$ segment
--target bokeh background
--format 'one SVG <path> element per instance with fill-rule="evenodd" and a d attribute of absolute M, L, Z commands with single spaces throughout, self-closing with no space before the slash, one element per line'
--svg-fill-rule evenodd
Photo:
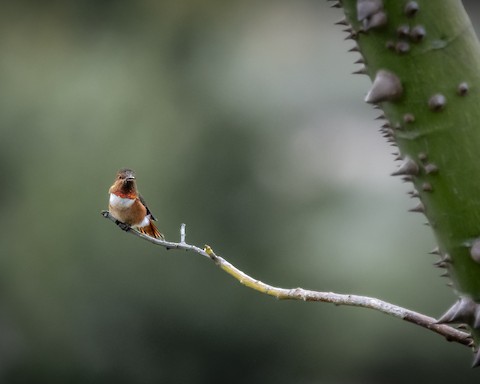
<path fill-rule="evenodd" d="M 187 241 L 200 246 L 208 242 L 215 251 L 254 277 L 274 285 L 369 295 L 438 317 L 454 300 L 454 295 L 432 264 L 436 258 L 426 253 L 436 244 L 422 216 L 406 212 L 416 204 L 405 196 L 410 187 L 389 176 L 396 166 L 390 148 L 378 132 L 377 113 L 362 102 L 370 82 L 364 77 L 351 75 L 357 55 L 346 52 L 352 45 L 334 22 L 342 16 L 323 0 L 205 1 L 101 0 L 27 1 L 3 2 L 0 14 L 0 208 L 0 383 L 336 383 L 473 382 L 480 374 L 470 369 L 471 351 L 425 330 L 372 311 L 321 304 L 278 301 L 245 288 L 205 259 L 191 253 L 165 250 L 124 233 L 98 213 L 107 207 L 107 191 L 118 167 L 135 168 L 139 185 L 168 240 L 178 240 L 180 223 L 187 223 Z M 473 16 L 479 15 L 474 1 L 465 2 Z"/>

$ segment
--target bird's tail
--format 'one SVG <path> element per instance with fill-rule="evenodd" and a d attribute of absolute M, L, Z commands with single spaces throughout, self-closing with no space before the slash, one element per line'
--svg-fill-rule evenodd
<path fill-rule="evenodd" d="M 142 233 L 150 236 L 156 238 L 163 240 L 165 239 L 163 234 L 159 232 L 152 220 L 150 220 L 148 225 L 144 227 L 139 227 L 138 230 Z"/>

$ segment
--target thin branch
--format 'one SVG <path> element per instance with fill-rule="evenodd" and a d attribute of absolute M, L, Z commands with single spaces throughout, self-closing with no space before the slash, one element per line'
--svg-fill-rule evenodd
<path fill-rule="evenodd" d="M 469 347 L 473 347 L 473 340 L 469 334 L 444 324 L 438 324 L 436 319 L 378 299 L 364 296 L 345 294 L 339 294 L 331 292 L 323 292 L 308 290 L 301 288 L 286 289 L 272 286 L 255 279 L 243 272 L 221 257 L 215 254 L 211 247 L 207 245 L 203 248 L 188 244 L 185 240 L 186 236 L 185 224 L 181 224 L 180 233 L 181 240 L 179 243 L 156 239 L 141 233 L 131 228 L 127 228 L 127 232 L 157 245 L 165 247 L 167 249 L 176 249 L 192 251 L 211 260 L 223 270 L 232 276 L 242 284 L 259 292 L 284 300 L 293 300 L 312 301 L 332 303 L 336 305 L 343 305 L 366 308 L 372 309 L 398 318 L 425 328 L 443 336 L 449 341 L 456 342 Z M 102 211 L 102 215 L 115 223 L 122 229 L 121 223 L 117 220 L 107 211 Z"/>

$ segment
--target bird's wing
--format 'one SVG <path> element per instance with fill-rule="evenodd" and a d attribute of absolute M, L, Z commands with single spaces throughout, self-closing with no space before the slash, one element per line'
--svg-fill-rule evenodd
<path fill-rule="evenodd" d="M 145 207 L 147 211 L 147 214 L 149 214 L 152 220 L 157 221 L 157 220 L 153 215 L 149 209 L 147 205 L 145 200 L 141 194 L 139 194 L 138 197 L 141 202 Z"/>

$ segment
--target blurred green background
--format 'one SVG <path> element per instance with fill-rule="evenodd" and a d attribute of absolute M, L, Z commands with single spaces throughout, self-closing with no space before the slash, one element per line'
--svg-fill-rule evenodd
<path fill-rule="evenodd" d="M 119 167 L 135 168 L 140 188 L 167 239 L 177 241 L 180 223 L 187 222 L 187 241 L 197 245 L 210 244 L 216 252 L 256 278 L 277 286 L 306 288 L 374 296 L 437 317 L 455 300 L 427 252 L 436 245 L 423 217 L 406 212 L 416 204 L 404 194 L 412 188 L 389 176 L 396 166 L 390 148 L 378 132 L 377 114 L 362 101 L 370 83 L 366 77 L 352 76 L 358 56 L 347 51 L 352 45 L 334 22 L 343 15 L 320 0 L 230 1 L 68 0 L 3 2 L 0 17 L 0 170 L 1 238 L 0 277 L 0 383 L 336 383 L 473 382 L 479 373 L 470 369 L 471 353 L 466 347 L 448 343 L 431 332 L 372 311 L 303 302 L 281 302 L 243 287 L 205 259 L 192 253 L 168 251 L 124 233 L 98 213 L 107 207 L 107 191 Z"/>

